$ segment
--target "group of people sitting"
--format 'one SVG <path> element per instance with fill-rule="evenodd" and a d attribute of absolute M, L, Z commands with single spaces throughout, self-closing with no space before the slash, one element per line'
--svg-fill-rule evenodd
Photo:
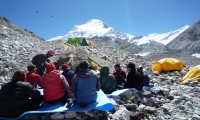
<path fill-rule="evenodd" d="M 76 71 L 71 70 L 67 64 L 63 64 L 62 67 L 63 73 L 56 69 L 55 65 L 48 60 L 55 54 L 55 50 L 49 50 L 47 54 L 40 54 L 35 56 L 32 60 L 32 64 L 28 65 L 27 68 L 28 72 L 26 73 L 21 70 L 17 70 L 14 74 L 10 82 L 3 85 L 0 91 L 0 117 L 17 117 L 23 113 L 23 112 L 38 109 L 40 105 L 43 101 L 50 104 L 54 104 L 60 102 L 66 102 L 70 105 L 70 99 L 80 107 L 86 107 L 90 104 L 96 102 L 97 96 L 97 91 L 102 90 L 105 94 L 109 94 L 118 89 L 129 88 L 135 88 L 140 91 L 144 85 L 148 86 L 148 80 L 145 84 L 144 79 L 144 75 L 141 69 L 137 71 L 134 63 L 130 63 L 127 65 L 128 75 L 120 66 L 120 64 L 114 65 L 115 71 L 111 74 L 109 67 L 105 66 L 101 67 L 99 76 L 92 70 L 91 70 L 89 65 L 86 61 L 82 61 L 77 67 Z M 39 93 L 38 87 L 43 88 L 43 94 Z"/>
<path fill-rule="evenodd" d="M 115 71 L 112 73 L 110 73 L 109 68 L 110 67 L 105 66 L 100 69 L 100 76 L 99 78 L 101 83 L 101 87 L 102 91 L 104 91 L 105 94 L 109 94 L 118 89 L 130 88 L 134 88 L 138 90 L 139 91 L 145 86 L 149 87 L 149 83 L 150 79 L 147 74 L 144 73 L 142 67 L 140 67 L 136 69 L 136 67 L 134 63 L 128 63 L 126 67 L 127 67 L 127 70 L 128 74 L 126 74 L 126 71 L 121 68 L 120 64 L 115 64 L 114 67 Z"/>

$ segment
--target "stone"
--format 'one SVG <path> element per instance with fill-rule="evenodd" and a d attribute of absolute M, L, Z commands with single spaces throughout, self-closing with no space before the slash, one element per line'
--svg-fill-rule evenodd
<path fill-rule="evenodd" d="M 6 83 L 6 82 L 3 76 L 0 76 L 0 83 Z"/>
<path fill-rule="evenodd" d="M 166 103 L 162 105 L 161 108 L 163 108 L 170 112 L 171 113 L 175 108 L 175 106 L 171 103 Z"/>
<path fill-rule="evenodd" d="M 146 106 L 142 104 L 141 103 L 137 109 L 140 111 L 143 111 L 145 107 Z"/>
<path fill-rule="evenodd" d="M 144 111 L 151 113 L 154 113 L 158 110 L 154 107 L 146 106 L 144 109 Z"/>
<path fill-rule="evenodd" d="M 136 104 L 135 104 L 131 103 L 133 104 L 123 104 L 123 106 L 125 106 L 127 110 L 131 111 L 135 110 L 134 111 L 137 109 L 138 105 Z"/>
<path fill-rule="evenodd" d="M 175 99 L 170 102 L 173 104 L 178 104 L 182 101 L 179 99 Z"/>
<path fill-rule="evenodd" d="M 145 91 L 141 93 L 145 96 L 150 96 L 151 94 L 151 92 L 149 91 Z"/>
<path fill-rule="evenodd" d="M 185 104 L 185 106 L 192 107 L 193 105 L 191 101 L 187 101 Z"/>
<path fill-rule="evenodd" d="M 144 104 L 146 104 L 147 103 L 147 99 L 145 98 L 143 98 L 140 102 Z"/>
<path fill-rule="evenodd" d="M 144 113 L 140 112 L 135 113 L 137 112 L 132 112 L 130 116 L 130 119 L 133 120 L 140 120 L 144 118 Z"/>
<path fill-rule="evenodd" d="M 195 113 L 192 117 L 193 120 L 200 120 L 200 116 L 196 114 Z"/>
<path fill-rule="evenodd" d="M 65 118 L 75 118 L 76 116 L 76 112 L 67 112 L 64 114 Z"/>
<path fill-rule="evenodd" d="M 196 92 L 200 92 L 200 87 L 193 87 L 193 91 Z"/>
<path fill-rule="evenodd" d="M 116 105 L 114 105 L 114 110 L 117 111 L 120 109 L 120 105 L 118 104 Z"/>
<path fill-rule="evenodd" d="M 120 109 L 113 114 L 112 118 L 115 120 L 130 120 L 130 116 L 131 114 L 124 106 L 120 106 Z"/>
<path fill-rule="evenodd" d="M 124 93 L 125 97 L 129 97 L 130 98 L 131 97 L 133 93 L 132 94 L 131 90 L 129 90 Z"/>
<path fill-rule="evenodd" d="M 98 118 L 101 120 L 108 120 L 109 119 L 108 115 L 109 113 L 104 112 L 106 111 L 102 111 L 98 114 Z"/>
<path fill-rule="evenodd" d="M 59 113 L 55 113 L 53 114 L 49 117 L 53 120 L 60 120 L 64 119 L 65 115 L 64 117 L 64 114 Z"/>
<path fill-rule="evenodd" d="M 7 68 L 3 68 L 2 74 L 5 76 L 8 75 L 9 71 L 9 69 Z"/>

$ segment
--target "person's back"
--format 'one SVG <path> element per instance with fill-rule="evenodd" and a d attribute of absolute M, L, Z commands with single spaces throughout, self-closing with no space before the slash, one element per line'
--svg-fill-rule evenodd
<path fill-rule="evenodd" d="M 39 54 L 33 57 L 31 61 L 33 65 L 34 64 L 35 65 L 37 69 L 36 73 L 40 75 L 41 76 L 44 74 L 45 68 L 48 63 L 50 57 L 52 57 L 55 53 L 55 51 L 54 50 L 50 50 L 46 53 L 48 54 Z"/>
<path fill-rule="evenodd" d="M 36 68 L 35 65 L 29 64 L 27 68 L 28 72 L 27 74 L 26 72 L 26 81 L 30 83 L 30 84 L 36 88 L 37 88 L 37 84 L 38 85 L 42 88 L 43 87 L 42 82 L 40 75 L 36 74 L 35 71 Z"/>
<path fill-rule="evenodd" d="M 78 105 L 84 104 L 87 105 L 91 103 L 96 102 L 97 96 L 97 90 L 98 92 L 100 88 L 100 84 L 97 75 L 93 74 L 89 69 L 88 71 L 88 63 L 84 62 L 81 62 L 79 65 L 80 69 L 74 77 L 73 76 L 72 83 L 72 91 L 74 94 L 74 99 L 77 104 L 78 102 Z"/>
<path fill-rule="evenodd" d="M 126 74 L 125 70 L 121 69 L 121 68 L 120 64 L 115 64 L 114 68 L 115 70 L 113 73 L 114 76 L 117 81 L 117 84 L 120 85 L 124 83 L 125 83 L 126 75 Z"/>
<path fill-rule="evenodd" d="M 67 95 L 69 88 L 68 82 L 66 80 L 64 76 L 59 73 L 59 71 L 57 71 L 55 65 L 53 64 L 47 64 L 46 69 L 47 73 L 44 74 L 42 80 L 43 78 L 44 95 L 44 101 L 50 103 L 64 102 L 67 101 L 68 96 Z"/>
<path fill-rule="evenodd" d="M 143 78 L 140 72 L 136 71 L 135 66 L 135 64 L 131 63 L 130 62 L 127 66 L 128 71 L 129 71 L 127 76 L 127 80 L 124 85 L 125 88 L 135 88 L 140 91 L 143 87 Z"/>
<path fill-rule="evenodd" d="M 24 76 L 24 80 L 20 81 L 16 80 L 12 80 L 12 81 L 3 85 L 0 91 L 0 116 L 3 117 L 17 117 L 23 113 L 23 112 L 35 109 L 37 109 L 42 101 L 42 96 L 41 96 L 39 91 L 35 89 L 34 88 L 30 83 L 26 82 L 23 81 L 25 81 L 25 77 Z M 17 70 L 16 74 L 18 72 Z"/>
<path fill-rule="evenodd" d="M 143 80 L 143 86 L 145 86 L 149 87 L 150 78 L 149 78 L 148 74 L 147 74 L 143 71 L 143 67 L 139 67 L 138 69 L 137 67 L 137 71 L 141 73 Z"/>
<path fill-rule="evenodd" d="M 62 71 L 63 69 L 62 76 L 63 74 L 71 87 L 71 81 L 74 74 L 74 72 L 68 68 L 68 65 L 64 64 L 62 66 Z"/>
<path fill-rule="evenodd" d="M 116 90 L 117 82 L 114 76 L 110 74 L 109 73 L 109 67 L 105 66 L 106 67 L 102 67 L 100 71 L 100 78 L 99 78 L 101 85 L 101 89 L 105 94 L 109 94 Z"/>
<path fill-rule="evenodd" d="M 37 68 L 41 66 L 41 64 L 45 62 L 45 58 L 46 60 L 47 58 L 45 54 L 39 54 L 35 56 L 34 56 L 31 61 L 31 63 L 35 65 Z"/>

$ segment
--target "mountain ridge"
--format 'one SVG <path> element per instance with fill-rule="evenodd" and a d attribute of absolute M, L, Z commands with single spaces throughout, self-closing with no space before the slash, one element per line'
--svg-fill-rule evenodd
<path fill-rule="evenodd" d="M 200 48 L 199 50 L 200 46 L 200 20 L 198 21 L 192 25 L 186 30 L 177 37 L 166 46 L 167 50 L 173 52 L 183 52 L 187 53 L 186 52 L 190 54 L 193 53 L 200 53 Z"/>
<path fill-rule="evenodd" d="M 97 37 L 101 38 L 101 42 L 106 40 L 110 40 L 110 44 L 116 46 L 116 43 L 118 43 L 118 45 L 120 48 L 124 48 L 123 45 L 124 47 L 123 43 L 125 44 L 129 43 L 130 44 L 134 44 L 135 46 L 135 48 L 140 48 L 140 52 L 145 53 L 159 53 L 166 52 L 166 50 L 165 45 L 171 41 L 181 33 L 189 27 L 190 26 L 185 26 L 179 29 L 165 33 L 159 34 L 152 34 L 145 36 L 135 36 L 130 34 L 118 32 L 113 28 L 107 25 L 107 24 L 100 20 L 96 19 L 93 19 L 81 25 L 75 25 L 75 27 L 73 28 L 63 36 L 58 36 L 48 40 L 48 41 L 59 40 L 68 40 L 68 38 L 73 37 L 84 37 L 95 41 L 99 44 L 100 44 L 99 38 L 98 40 Z M 119 40 L 121 40 L 124 42 L 119 42 Z M 111 42 L 115 42 L 115 43 L 111 44 Z M 110 37 L 110 39 L 106 38 L 109 37 Z M 114 41 L 118 40 L 117 41 L 117 42 Z M 134 50 L 137 51 L 139 50 Z"/>
<path fill-rule="evenodd" d="M 140 45 L 148 43 L 153 40 L 160 43 L 165 45 L 175 38 L 176 37 L 181 33 L 186 30 L 189 26 L 187 25 L 179 29 L 164 33 L 159 34 L 155 33 L 144 36 L 141 36 L 139 39 L 138 36 L 137 36 L 125 33 L 122 33 L 117 31 L 113 28 L 107 25 L 107 24 L 100 20 L 96 19 L 91 19 L 91 20 L 83 24 L 79 25 L 77 25 L 69 31 L 63 36 L 59 36 L 49 39 L 48 41 L 56 40 L 59 39 L 66 40 L 70 37 L 85 37 L 89 39 L 95 36 L 102 37 L 110 37 L 119 38 L 125 40 L 126 40 L 131 43 L 136 43 L 134 44 Z M 139 42 L 139 41 L 143 41 L 144 42 Z"/>

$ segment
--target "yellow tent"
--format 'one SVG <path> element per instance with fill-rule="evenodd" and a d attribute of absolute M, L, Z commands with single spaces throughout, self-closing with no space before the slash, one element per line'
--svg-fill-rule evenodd
<path fill-rule="evenodd" d="M 185 65 L 183 62 L 174 58 L 164 58 L 158 61 L 153 63 L 152 66 L 152 71 L 154 72 L 169 71 L 174 70 L 178 70 L 178 71 L 183 69 Z"/>
<path fill-rule="evenodd" d="M 182 82 L 185 83 L 189 81 L 187 80 L 196 80 L 200 82 L 200 65 L 198 65 L 190 69 L 188 73 L 182 78 Z"/>

